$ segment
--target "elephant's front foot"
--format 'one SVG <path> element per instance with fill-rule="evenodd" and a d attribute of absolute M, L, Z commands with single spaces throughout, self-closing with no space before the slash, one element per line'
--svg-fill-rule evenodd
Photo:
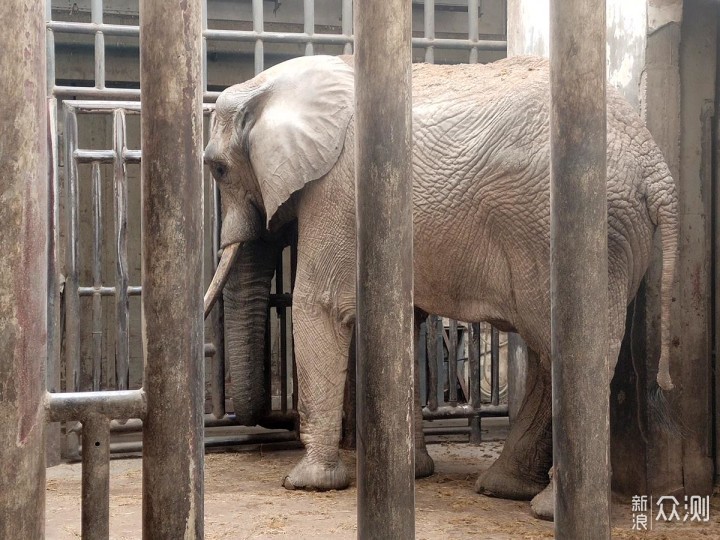
<path fill-rule="evenodd" d="M 537 478 L 533 475 L 523 475 L 516 467 L 512 469 L 499 459 L 489 469 L 479 475 L 475 485 L 476 492 L 487 496 L 517 500 L 531 500 L 542 491 L 548 484 L 547 478 Z"/>
<path fill-rule="evenodd" d="M 347 470 L 342 460 L 338 457 L 337 461 L 331 465 L 326 465 L 308 460 L 307 454 L 293 469 L 284 479 L 283 485 L 287 490 L 301 489 L 309 491 L 322 491 L 346 489 L 349 485 L 349 478 Z"/>
<path fill-rule="evenodd" d="M 552 480 L 545 489 L 532 499 L 531 504 L 531 512 L 534 517 L 545 520 L 552 521 L 554 520 L 554 483 Z"/>
<path fill-rule="evenodd" d="M 415 478 L 424 478 L 432 475 L 434 471 L 434 461 L 429 455 L 426 448 L 416 448 L 415 453 Z"/>

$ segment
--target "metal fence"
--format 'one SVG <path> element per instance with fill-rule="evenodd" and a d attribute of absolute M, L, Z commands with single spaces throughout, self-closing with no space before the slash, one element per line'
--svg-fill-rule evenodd
<path fill-rule="evenodd" d="M 106 24 L 103 0 L 89 1 L 90 22 L 53 20 L 52 2 L 47 2 L 48 89 L 63 105 L 60 126 L 51 110 L 54 152 L 63 147 L 64 170 L 54 170 L 52 187 L 53 249 L 50 264 L 49 388 L 55 391 L 100 390 L 128 390 L 142 377 L 131 373 L 130 344 L 132 330 L 131 299 L 142 295 L 141 287 L 132 281 L 129 261 L 140 254 L 128 251 L 129 166 L 140 164 L 141 149 L 128 147 L 128 119 L 140 115 L 139 88 L 107 87 L 106 49 L 109 38 L 139 38 L 139 25 Z M 479 441 L 481 416 L 507 415 L 507 406 L 501 403 L 500 372 L 500 333 L 483 325 L 458 323 L 431 316 L 423 327 L 418 349 L 424 418 L 469 418 L 471 440 Z M 268 1 L 238 2 L 238 9 L 250 7 L 252 29 L 209 29 L 207 8 L 218 2 L 207 1 L 203 13 L 204 114 L 209 117 L 219 92 L 208 81 L 208 42 L 226 42 L 252 47 L 254 74 L 266 68 L 266 44 L 293 44 L 301 46 L 303 54 L 313 54 L 325 44 L 341 47 L 344 53 L 352 53 L 352 1 L 339 1 L 340 25 L 315 32 L 315 1 L 304 0 L 301 25 L 294 32 L 265 30 Z M 293 428 L 297 397 L 291 333 L 291 297 L 294 251 L 290 248 L 279 261 L 270 302 L 273 318 L 268 317 L 266 360 L 273 394 L 278 398 L 267 415 L 266 426 Z M 413 45 L 425 61 L 433 62 L 440 50 L 462 51 L 465 61 L 477 62 L 482 51 L 505 51 L 505 41 L 479 39 L 478 22 L 481 1 L 466 2 L 425 0 L 423 10 L 423 35 L 413 37 Z M 211 341 L 205 345 L 205 357 L 210 359 L 206 426 L 234 424 L 234 417 L 226 413 L 223 325 L 221 308 L 216 308 L 208 328 Z M 94 36 L 94 86 L 57 84 L 55 33 Z M 109 148 L 83 148 L 80 142 L 79 118 L 111 118 L 112 143 Z M 437 9 L 467 11 L 467 37 L 449 38 L 436 33 L 435 14 Z M 213 233 L 211 242 L 206 242 L 211 276 L 218 253 L 220 204 L 219 194 L 208 174 L 205 191 L 213 195 L 213 205 L 205 205 Z M 114 275 L 110 283 L 103 282 L 104 255 L 114 259 Z M 251 440 L 246 435 L 205 441 L 210 445 L 235 444 Z M 90 263 L 90 282 L 83 282 L 79 268 L 82 253 Z M 141 428 L 136 420 L 123 424 L 112 421 L 112 431 L 129 431 Z M 112 192 L 112 216 L 108 215 L 102 203 L 104 192 Z M 87 340 L 91 361 L 81 362 L 81 340 Z M 81 212 L 89 213 L 89 234 L 81 234 Z M 112 227 L 113 249 L 104 253 L 107 228 Z M 295 435 L 270 434 L 259 440 L 289 440 Z M 137 443 L 114 445 L 116 451 L 138 450 Z M 77 441 L 68 441 L 66 456 L 77 455 Z M 103 340 L 103 325 L 112 322 L 111 338 Z M 65 426 L 71 440 L 78 424 Z M 80 327 L 83 312 L 92 328 Z M 489 363 L 489 377 L 482 377 Z M 277 343 L 275 354 L 271 354 L 273 343 Z"/>

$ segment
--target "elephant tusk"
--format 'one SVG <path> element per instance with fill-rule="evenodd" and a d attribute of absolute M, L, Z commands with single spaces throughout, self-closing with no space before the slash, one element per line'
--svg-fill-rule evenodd
<path fill-rule="evenodd" d="M 229 245 L 224 249 L 213 278 L 204 297 L 204 317 L 207 318 L 217 299 L 221 293 L 229 275 L 230 269 L 238 254 L 240 243 L 237 243 Z"/>

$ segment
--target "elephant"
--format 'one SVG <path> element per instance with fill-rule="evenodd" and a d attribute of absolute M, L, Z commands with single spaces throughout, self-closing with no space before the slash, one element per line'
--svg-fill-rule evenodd
<path fill-rule="evenodd" d="M 284 487 L 317 490 L 342 489 L 349 485 L 348 474 L 338 452 L 349 343 L 355 322 L 356 274 L 355 166 L 354 139 L 354 73 L 352 57 L 313 56 L 287 60 L 241 84 L 230 87 L 220 94 L 204 159 L 221 190 L 224 212 L 221 236 L 223 255 L 207 298 L 211 302 L 223 289 L 228 357 L 244 424 L 258 420 L 252 403 L 262 402 L 262 341 L 272 270 L 290 226 L 297 226 L 297 271 L 292 304 L 298 380 L 300 433 L 306 454 L 284 479 Z M 540 359 L 500 458 L 477 479 L 477 492 L 513 499 L 529 499 L 547 489 L 552 461 L 550 364 L 551 358 L 550 297 L 550 102 L 548 61 L 534 57 L 515 57 L 483 65 L 414 65 L 412 70 L 414 299 L 416 309 L 463 321 L 488 321 L 502 330 L 516 330 Z M 677 193 L 670 171 L 642 120 L 616 90 L 607 87 L 608 358 L 614 370 L 624 332 L 626 310 L 647 270 L 656 231 L 662 247 L 661 308 L 661 351 L 656 382 L 664 391 L 673 387 L 669 371 L 669 317 L 678 241 Z M 416 476 L 432 473 L 432 462 L 422 441 L 421 412 L 415 407 Z"/>

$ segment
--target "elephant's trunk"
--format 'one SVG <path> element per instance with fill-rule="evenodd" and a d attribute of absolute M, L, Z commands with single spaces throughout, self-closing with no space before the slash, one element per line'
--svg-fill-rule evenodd
<path fill-rule="evenodd" d="M 259 240 L 244 243 L 240 249 L 238 261 L 230 266 L 223 294 L 224 303 L 225 337 L 225 356 L 230 370 L 232 386 L 231 393 L 235 414 L 239 423 L 243 425 L 256 425 L 270 408 L 270 397 L 265 382 L 266 373 L 265 352 L 265 333 L 271 281 L 280 250 L 279 246 Z"/>

